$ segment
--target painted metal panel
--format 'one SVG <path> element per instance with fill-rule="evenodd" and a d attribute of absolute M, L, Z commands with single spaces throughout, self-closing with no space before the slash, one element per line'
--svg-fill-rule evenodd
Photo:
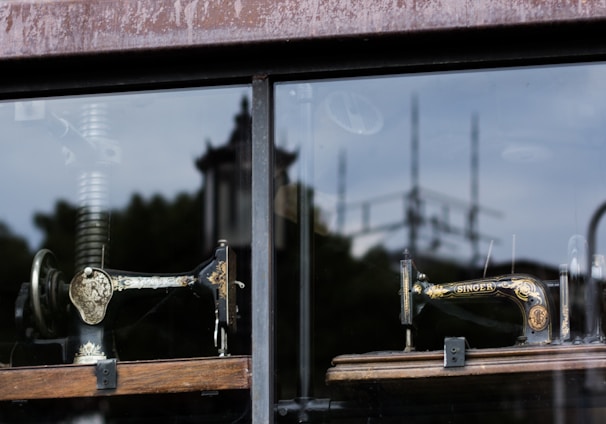
<path fill-rule="evenodd" d="M 202 0 L 157 1 L 153 0 L 28 0 L 0 2 L 0 56 L 4 58 L 20 58 L 88 53 L 208 46 L 278 41 L 283 42 L 329 37 L 365 37 L 413 32 L 514 25 L 519 24 L 535 24 L 584 20 L 592 21 L 606 18 L 606 2 L 599 0 L 375 0 L 352 1 L 348 0 Z"/>

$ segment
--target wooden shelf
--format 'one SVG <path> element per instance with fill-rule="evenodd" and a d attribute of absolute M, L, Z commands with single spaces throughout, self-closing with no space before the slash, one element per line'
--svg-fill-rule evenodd
<path fill-rule="evenodd" d="M 117 362 L 117 388 L 98 390 L 94 364 L 21 367 L 0 369 L 0 400 L 21 400 L 88 397 L 142 394 L 149 394 L 249 389 L 251 384 L 251 361 L 249 356 L 231 356 L 170 360 Z"/>
<path fill-rule="evenodd" d="M 333 366 L 327 370 L 326 379 L 333 396 L 344 401 L 375 406 L 382 416 L 407 417 L 425 417 L 432 422 L 451 422 L 454 413 L 477 418 L 482 422 L 493 420 L 496 413 L 503 417 L 503 423 L 519 418 L 515 414 L 522 414 L 526 422 L 551 423 L 566 417 L 563 422 L 578 422 L 580 414 L 602 414 L 596 422 L 602 422 L 606 408 L 606 345 L 560 345 L 490 349 L 470 349 L 466 351 L 464 367 L 444 368 L 444 356 L 442 351 L 422 352 L 377 352 L 362 354 L 341 355 L 333 359 Z"/>
<path fill-rule="evenodd" d="M 581 402 L 583 396 L 590 394 L 606 406 L 606 345 L 569 345 L 489 349 L 471 349 L 466 351 L 464 367 L 445 368 L 443 351 L 423 352 L 381 352 L 353 355 L 344 355 L 334 358 L 333 365 L 326 373 L 326 383 L 347 397 L 355 394 L 379 391 L 399 397 L 403 395 L 412 403 L 416 402 L 421 404 L 429 399 L 435 399 L 437 393 L 447 393 L 450 399 L 458 399 L 459 403 L 469 402 L 474 403 L 481 398 L 486 402 L 490 399 L 501 399 L 505 397 L 519 397 L 525 402 L 534 399 L 544 403 L 550 401 L 554 393 L 564 391 L 570 399 L 577 398 L 576 402 Z"/>

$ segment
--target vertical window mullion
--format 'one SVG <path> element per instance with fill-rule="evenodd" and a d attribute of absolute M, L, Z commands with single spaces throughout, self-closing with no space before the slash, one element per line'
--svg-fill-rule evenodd
<path fill-rule="evenodd" d="M 274 286 L 273 259 L 274 243 L 273 220 L 273 131 L 273 115 L 274 111 L 273 84 L 266 76 L 253 77 L 252 88 L 252 191 L 253 195 L 252 210 L 252 358 L 252 386 L 251 390 L 253 423 L 273 423 L 274 385 L 274 325 L 273 321 L 274 301 Z"/>

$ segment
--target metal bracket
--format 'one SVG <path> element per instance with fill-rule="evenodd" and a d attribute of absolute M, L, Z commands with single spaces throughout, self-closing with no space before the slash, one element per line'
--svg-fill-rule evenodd
<path fill-rule="evenodd" d="M 117 371 L 116 358 L 112 359 L 100 360 L 96 363 L 96 368 L 95 372 L 97 379 L 97 389 L 101 390 L 106 389 L 116 389 L 117 385 Z"/>
<path fill-rule="evenodd" d="M 466 339 L 463 337 L 452 337 L 444 339 L 444 368 L 457 367 L 461 367 L 465 366 L 465 357 Z"/>

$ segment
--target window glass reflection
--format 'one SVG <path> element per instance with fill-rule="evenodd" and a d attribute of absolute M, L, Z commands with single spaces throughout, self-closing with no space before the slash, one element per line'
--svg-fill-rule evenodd
<path fill-rule="evenodd" d="M 240 281 L 248 281 L 250 232 L 250 91 L 248 87 L 230 87 L 71 97 L 4 102 L 0 106 L 3 131 L 0 140 L 0 198 L 1 282 L 3 319 L 0 362 L 13 365 L 33 365 L 77 361 L 82 355 L 116 357 L 122 360 L 173 358 L 248 352 L 249 339 L 235 334 L 237 326 L 219 321 L 211 289 L 200 284 L 202 270 L 217 255 L 225 239 L 234 259 L 230 265 Z M 248 318 L 241 323 L 241 330 L 248 335 Z M 233 332 L 229 347 L 222 333 Z M 18 294 L 24 283 L 27 295 L 20 300 Z M 235 324 L 235 303 L 229 319 Z M 98 285 L 86 285 L 95 279 Z M 127 290 L 136 286 L 145 290 Z"/>
<path fill-rule="evenodd" d="M 591 248 L 591 222 L 605 200 L 605 182 L 601 162 L 606 144 L 603 140 L 606 105 L 601 94 L 606 84 L 606 68 L 601 64 L 490 70 L 280 84 L 277 89 L 276 147 L 298 155 L 276 195 L 278 288 L 278 316 L 301 323 L 301 304 L 289 300 L 309 290 L 312 349 L 311 372 L 292 373 L 283 388 L 285 396 L 305 395 L 306 377 L 316 382 L 315 389 L 323 392 L 324 373 L 338 354 L 405 349 L 407 334 L 400 320 L 400 262 L 407 252 L 420 270 L 435 284 L 524 272 L 548 283 L 548 292 L 558 286 L 560 266 L 565 265 L 569 276 L 589 278 L 590 256 L 604 251 L 602 229 L 595 225 L 595 248 Z M 472 347 L 497 347 L 514 345 L 524 339 L 519 308 L 510 310 L 488 301 L 479 311 L 470 306 L 467 317 L 445 311 L 424 315 L 415 325 L 413 344 L 420 349 L 442 349 L 445 335 L 465 331 Z M 306 328 L 279 327 L 278 365 L 284 373 L 307 364 L 293 345 L 304 346 Z M 589 340 L 587 332 L 594 332 L 601 341 L 601 318 L 586 318 L 584 309 L 601 310 L 601 299 L 589 305 L 571 282 L 571 308 L 577 308 L 571 339 Z M 559 306 L 554 307 L 550 323 L 553 327 L 550 342 L 560 338 L 561 322 Z M 294 252 L 302 257 L 295 267 L 291 261 Z M 596 257 L 592 268 L 599 269 L 600 257 Z M 293 242 L 280 244 L 283 235 Z M 535 310 L 537 321 L 543 315 Z"/>

